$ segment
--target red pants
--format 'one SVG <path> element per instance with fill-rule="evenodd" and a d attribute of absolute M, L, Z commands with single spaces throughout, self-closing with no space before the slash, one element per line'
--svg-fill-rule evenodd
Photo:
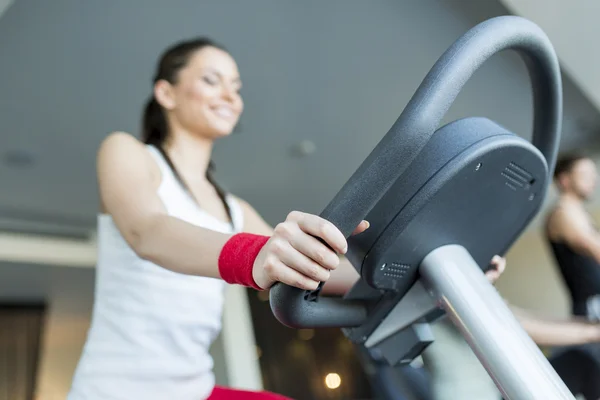
<path fill-rule="evenodd" d="M 207 400 L 293 400 L 283 396 L 268 392 L 258 392 L 238 390 L 220 387 L 216 386 L 213 391 Z"/>

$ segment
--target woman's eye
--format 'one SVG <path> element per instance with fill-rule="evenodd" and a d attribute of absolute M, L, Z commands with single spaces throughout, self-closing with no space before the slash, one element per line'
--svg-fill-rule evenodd
<path fill-rule="evenodd" d="M 214 77 L 208 76 L 204 76 L 203 79 L 207 84 L 211 85 L 215 85 L 219 82 Z"/>

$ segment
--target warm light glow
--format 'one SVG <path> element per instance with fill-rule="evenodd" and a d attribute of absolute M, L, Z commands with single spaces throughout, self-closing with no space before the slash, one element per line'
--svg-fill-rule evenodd
<path fill-rule="evenodd" d="M 257 294 L 258 299 L 262 302 L 266 302 L 269 301 L 269 292 L 265 290 L 266 291 L 258 291 Z"/>
<path fill-rule="evenodd" d="M 260 359 L 262 355 L 262 351 L 260 347 L 256 346 L 255 360 L 256 359 Z"/>
<path fill-rule="evenodd" d="M 341 383 L 341 377 L 336 373 L 329 373 L 325 378 L 325 384 L 327 388 L 332 389 L 336 389 L 340 387 Z"/>
<path fill-rule="evenodd" d="M 298 335 L 299 339 L 307 341 L 313 338 L 315 334 L 315 331 L 312 329 L 301 329 L 298 331 Z"/>

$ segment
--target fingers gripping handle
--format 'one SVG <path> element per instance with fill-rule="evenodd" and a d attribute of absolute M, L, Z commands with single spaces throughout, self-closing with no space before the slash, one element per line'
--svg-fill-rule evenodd
<path fill-rule="evenodd" d="M 361 325 L 367 318 L 367 307 L 364 303 L 346 301 L 340 297 L 332 298 L 318 297 L 324 283 L 322 281 L 316 291 L 308 291 L 280 283 L 276 283 L 270 290 L 270 303 L 273 314 L 283 324 L 289 327 L 298 328 L 354 327 Z M 316 239 L 335 252 L 327 243 L 320 238 Z"/>

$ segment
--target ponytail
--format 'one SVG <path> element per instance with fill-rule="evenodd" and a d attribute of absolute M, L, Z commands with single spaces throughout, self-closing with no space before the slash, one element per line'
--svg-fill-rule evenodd
<path fill-rule="evenodd" d="M 160 105 L 153 95 L 147 102 L 143 112 L 142 125 L 142 140 L 144 143 L 153 145 L 157 147 L 163 147 L 168 131 L 167 122 L 164 113 Z"/>

